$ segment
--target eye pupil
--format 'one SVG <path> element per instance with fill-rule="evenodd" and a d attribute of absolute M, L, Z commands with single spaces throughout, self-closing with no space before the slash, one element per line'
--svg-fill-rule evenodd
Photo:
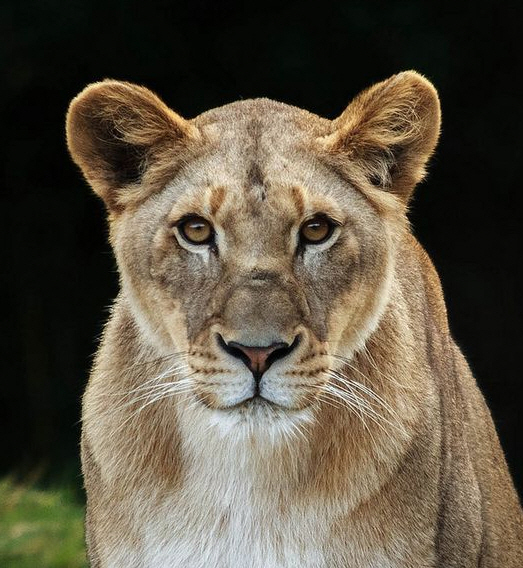
<path fill-rule="evenodd" d="M 182 221 L 178 226 L 181 235 L 189 242 L 193 244 L 207 244 L 213 239 L 213 230 L 211 224 L 206 220 L 200 217 L 190 217 Z"/>
<path fill-rule="evenodd" d="M 302 241 L 307 244 L 318 244 L 328 239 L 332 233 L 333 225 L 328 219 L 321 217 L 315 217 L 305 222 L 300 229 L 300 236 Z"/>

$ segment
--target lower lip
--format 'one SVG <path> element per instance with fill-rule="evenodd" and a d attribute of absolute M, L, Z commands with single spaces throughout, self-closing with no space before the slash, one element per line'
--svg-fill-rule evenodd
<path fill-rule="evenodd" d="M 226 408 L 226 410 L 237 409 L 246 409 L 258 407 L 258 408 L 263 407 L 274 407 L 278 405 L 265 398 L 261 396 L 258 395 L 242 401 L 232 406 Z"/>

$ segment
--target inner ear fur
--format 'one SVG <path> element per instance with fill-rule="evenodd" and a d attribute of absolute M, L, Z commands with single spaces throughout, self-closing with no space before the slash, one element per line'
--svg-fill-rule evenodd
<path fill-rule="evenodd" d="M 156 95 L 144 87 L 121 81 L 105 80 L 88 86 L 71 102 L 67 115 L 66 126 L 67 142 L 72 158 L 81 169 L 85 177 L 96 193 L 103 199 L 110 210 L 116 210 L 133 198 L 144 197 L 143 192 L 152 191 L 151 181 L 165 182 L 160 174 L 170 166 L 174 167 L 177 155 L 188 142 L 198 137 L 197 129 L 165 105 Z"/>
<path fill-rule="evenodd" d="M 374 85 L 357 96 L 333 123 L 333 131 L 321 142 L 340 167 L 344 168 L 373 186 L 392 192 L 405 202 L 409 199 L 416 184 L 423 179 L 427 162 L 436 146 L 440 130 L 440 106 L 437 91 L 431 83 L 416 71 L 405 71 Z"/>

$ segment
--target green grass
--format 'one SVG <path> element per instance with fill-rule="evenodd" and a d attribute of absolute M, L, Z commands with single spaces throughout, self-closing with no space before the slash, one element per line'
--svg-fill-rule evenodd
<path fill-rule="evenodd" d="M 85 556 L 83 522 L 84 510 L 75 497 L 73 491 L 66 489 L 57 489 L 43 490 L 16 484 L 9 479 L 0 479 L 0 567 L 6 568 L 87 568 Z"/>

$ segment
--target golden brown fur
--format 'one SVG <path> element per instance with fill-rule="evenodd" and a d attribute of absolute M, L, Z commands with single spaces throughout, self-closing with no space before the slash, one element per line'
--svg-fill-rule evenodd
<path fill-rule="evenodd" d="M 109 210 L 111 240 L 121 274 L 121 290 L 104 334 L 84 399 L 82 457 L 88 501 L 87 536 L 91 566 L 225 567 L 507 568 L 523 566 L 523 516 L 489 413 L 464 358 L 450 336 L 440 283 L 430 260 L 409 231 L 405 213 L 412 190 L 423 177 L 439 133 L 439 101 L 433 86 L 416 72 L 404 72 L 374 86 L 357 97 L 339 118 L 331 122 L 302 110 L 265 99 L 241 101 L 184 121 L 145 88 L 110 80 L 90 85 L 71 104 L 66 127 L 70 153 Z M 289 345 L 257 381 L 230 345 L 249 346 Z M 204 246 L 184 240 L 179 224 L 191 214 L 207 220 L 215 230 L 214 241 Z M 317 245 L 304 242 L 299 229 L 305 221 L 319 215 L 332 221 L 330 237 Z"/>

